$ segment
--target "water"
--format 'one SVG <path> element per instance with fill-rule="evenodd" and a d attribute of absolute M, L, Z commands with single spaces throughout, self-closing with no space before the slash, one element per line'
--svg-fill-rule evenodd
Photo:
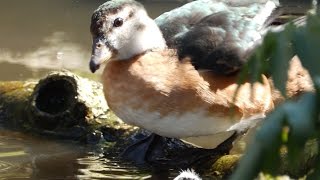
<path fill-rule="evenodd" d="M 91 49 L 91 39 L 89 31 L 89 24 L 92 11 L 105 1 L 99 0 L 29 0 L 25 1 L 17 0 L 2 0 L 0 3 L 0 20 L 1 24 L 0 33 L 0 81 L 7 81 L 37 79 L 43 76 L 51 70 L 68 69 L 74 72 L 85 73 L 89 73 L 88 64 Z M 75 143 L 50 140 L 44 137 L 36 137 L 4 129 L 0 129 L 0 179 L 120 179 L 151 179 L 151 172 L 144 172 L 132 166 L 120 164 L 113 158 L 107 158 L 103 157 L 101 152 L 98 152 L 91 147 L 80 145 Z M 181 2 L 170 1 L 166 2 L 162 0 L 144 3 L 151 16 L 155 17 L 163 12 L 181 4 Z"/>
<path fill-rule="evenodd" d="M 132 166 L 120 164 L 115 160 L 105 158 L 102 153 L 95 148 L 89 146 L 85 146 L 70 142 L 62 142 L 50 140 L 42 137 L 32 137 L 18 132 L 14 132 L 6 130 L 1 130 L 0 135 L 0 179 L 81 179 L 150 179 L 151 175 L 140 170 Z"/>
<path fill-rule="evenodd" d="M 64 1 L 60 0 L 56 1 L 48 0 L 30 0 L 26 1 L 16 0 L 4 0 L 0 2 L 0 20 L 1 24 L 0 33 L 0 80 L 24 80 L 30 78 L 37 78 L 49 70 L 56 69 L 66 69 L 89 72 L 88 63 L 91 51 L 91 38 L 89 30 L 89 26 L 91 15 L 94 9 L 104 2 L 103 0 L 68 0 Z M 181 4 L 181 3 L 173 1 L 157 1 L 153 2 L 147 1 L 150 3 L 143 3 L 148 10 L 151 17 L 155 17 L 162 13 L 172 8 Z"/>

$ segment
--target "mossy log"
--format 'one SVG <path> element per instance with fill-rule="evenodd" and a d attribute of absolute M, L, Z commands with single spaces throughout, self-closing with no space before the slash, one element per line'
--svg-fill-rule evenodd
<path fill-rule="evenodd" d="M 99 141 L 103 134 L 100 131 L 101 128 L 105 129 L 109 127 L 116 130 L 118 129 L 124 132 L 134 128 L 124 124 L 115 116 L 111 113 L 104 98 L 101 84 L 78 76 L 68 71 L 57 71 L 49 74 L 45 77 L 37 82 L 33 81 L 19 82 L 21 81 L 7 82 L 0 82 L 0 118 L 5 127 L 53 137 L 64 138 L 80 141 L 90 142 L 91 141 Z"/>
<path fill-rule="evenodd" d="M 146 134 L 144 130 L 139 130 L 138 128 L 127 125 L 117 118 L 109 109 L 105 101 L 101 84 L 78 76 L 68 71 L 53 72 L 38 81 L 30 81 L 22 82 L 18 81 L 8 82 L 0 82 L 0 121 L 5 127 L 43 136 L 54 137 L 60 139 L 69 139 L 87 143 L 93 143 L 103 145 L 107 154 L 122 151 L 129 143 Z M 217 154 L 214 158 L 213 164 L 207 166 L 210 170 L 202 170 L 211 177 L 224 178 L 229 175 L 237 164 L 241 156 L 239 155 L 233 155 Z M 167 144 L 164 148 L 165 152 L 172 153 L 165 157 L 172 157 L 186 149 L 193 148 L 187 145 L 178 140 L 169 138 L 166 140 Z M 302 167 L 310 167 L 309 164 L 314 157 L 313 155 L 306 155 L 307 159 L 304 161 L 309 165 Z M 190 156 L 182 157 L 187 163 Z M 282 171 L 286 172 L 287 167 L 285 165 Z"/>

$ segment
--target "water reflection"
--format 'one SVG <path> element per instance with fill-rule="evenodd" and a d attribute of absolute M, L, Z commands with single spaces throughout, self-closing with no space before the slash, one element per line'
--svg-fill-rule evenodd
<path fill-rule="evenodd" d="M 81 155 L 81 150 L 79 150 L 74 146 L 46 140 L 46 139 L 31 137 L 21 133 L 4 130 L 0 130 L 0 142 L 1 146 L 0 151 L 0 178 L 16 179 L 29 178 L 43 178 L 42 174 L 45 173 L 45 178 L 53 178 L 74 177 L 74 173 L 69 173 L 69 168 L 73 161 L 68 161 L 77 156 Z M 57 161 L 58 157 L 64 157 L 62 162 Z"/>
<path fill-rule="evenodd" d="M 82 179 L 90 178 L 99 179 L 150 179 L 151 175 L 141 173 L 141 171 L 140 171 L 134 167 L 119 165 L 117 161 L 107 160 L 109 159 L 98 157 L 100 156 L 94 156 L 89 154 L 88 156 L 82 158 L 78 158 L 77 160 L 81 168 L 79 168 L 79 175 L 77 175 L 77 178 Z"/>
<path fill-rule="evenodd" d="M 78 69 L 87 69 L 87 63 L 85 63 L 86 57 L 89 57 L 89 51 L 84 51 L 80 45 L 75 43 L 71 41 L 66 41 L 68 38 L 68 34 L 64 32 L 55 32 L 50 35 L 42 40 L 44 44 L 35 49 L 31 51 L 26 51 L 22 53 L 22 51 L 18 52 L 14 50 L 4 50 L 0 51 L 0 61 L 8 62 L 12 64 L 21 64 L 25 65 L 28 69 L 61 69 L 65 68 Z"/>
<path fill-rule="evenodd" d="M 2 25 L 0 29 L 0 72 L 6 68 L 15 73 L 20 73 L 24 74 L 23 71 L 37 71 L 40 69 L 68 69 L 89 72 L 88 67 L 88 61 L 91 51 L 91 39 L 89 31 L 89 25 L 92 11 L 105 1 L 99 0 L 73 0 L 63 1 L 41 0 L 30 0 L 26 1 L 14 0 L 9 1 L 0 1 L 0 21 Z M 181 4 L 181 2 L 173 1 L 153 1 L 151 2 L 146 0 L 142 2 L 148 10 L 150 16 L 155 17 L 163 12 Z M 25 66 L 25 70 L 13 68 L 15 67 L 4 66 L 4 62 L 12 64 L 21 64 Z M 7 80 L 5 73 L 0 73 L 0 80 Z M 33 77 L 39 77 L 36 73 Z"/>
<path fill-rule="evenodd" d="M 0 179 L 83 179 L 150 179 L 151 176 L 128 164 L 120 166 L 116 160 L 111 160 L 107 158 L 100 152 L 92 151 L 92 147 L 87 147 L 77 144 L 69 142 L 61 142 L 53 141 L 40 137 L 36 138 L 20 133 L 4 130 L 0 130 Z"/>

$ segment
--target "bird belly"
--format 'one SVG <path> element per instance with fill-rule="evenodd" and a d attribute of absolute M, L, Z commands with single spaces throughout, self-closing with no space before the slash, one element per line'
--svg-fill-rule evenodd
<path fill-rule="evenodd" d="M 120 108 L 113 108 L 116 115 L 126 123 L 140 127 L 162 136 L 182 139 L 185 142 L 198 147 L 207 148 L 214 148 L 228 138 L 235 132 L 244 131 L 248 128 L 252 127 L 264 117 L 264 115 L 257 115 L 253 118 L 238 120 L 240 119 L 233 119 L 231 115 L 222 117 L 209 115 L 204 110 L 198 109 L 190 112 L 178 113 L 173 112 L 164 116 L 155 111 L 151 112 L 144 108 L 134 109 L 124 103 L 123 102 Z"/>
<path fill-rule="evenodd" d="M 233 134 L 234 130 L 227 131 L 230 127 L 236 123 L 235 120 L 230 117 L 215 117 L 211 115 L 208 115 L 205 111 L 200 109 L 193 111 L 181 113 L 175 113 L 173 112 L 164 116 L 157 112 L 150 112 L 146 109 L 141 108 L 139 109 L 134 109 L 130 108 L 130 106 L 123 104 L 123 108 L 113 108 L 116 115 L 125 122 L 132 125 L 138 126 L 162 136 L 169 137 L 184 139 L 187 142 L 198 147 L 213 148 L 215 147 Z"/>
<path fill-rule="evenodd" d="M 233 124 L 232 121 L 229 121 L 220 117 L 216 117 L 208 116 L 205 112 L 200 110 L 196 111 L 181 113 L 175 113 L 173 112 L 164 116 L 157 112 L 149 112 L 143 109 L 132 109 L 127 106 L 122 111 L 116 114 L 124 121 L 130 124 L 134 125 L 139 126 L 163 136 L 170 137 L 175 137 L 177 138 L 193 136 L 206 135 L 224 131 Z"/>

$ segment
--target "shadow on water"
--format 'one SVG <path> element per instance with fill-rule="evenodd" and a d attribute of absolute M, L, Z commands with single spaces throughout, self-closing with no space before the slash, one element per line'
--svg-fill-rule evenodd
<path fill-rule="evenodd" d="M 0 33 L 0 81 L 24 80 L 38 78 L 43 76 L 48 72 L 52 70 L 63 69 L 68 69 L 78 72 L 89 72 L 88 67 L 88 60 L 90 56 L 91 49 L 91 39 L 89 31 L 90 18 L 93 10 L 105 1 L 99 0 L 67 0 L 63 1 L 43 0 L 30 0 L 26 1 L 16 0 L 0 1 L 0 20 L 1 24 Z M 151 175 L 129 165 L 120 164 L 113 158 L 102 157 L 101 153 L 94 151 L 89 147 L 82 146 L 68 142 L 62 142 L 50 141 L 45 138 L 33 137 L 20 133 L 2 129 L 0 123 L 0 179 L 120 179 L 150 179 Z M 181 4 L 181 2 L 169 1 L 159 1 L 153 0 L 152 2 L 144 0 L 143 3 L 149 12 L 150 16 L 155 17 L 164 12 L 170 9 Z"/>

